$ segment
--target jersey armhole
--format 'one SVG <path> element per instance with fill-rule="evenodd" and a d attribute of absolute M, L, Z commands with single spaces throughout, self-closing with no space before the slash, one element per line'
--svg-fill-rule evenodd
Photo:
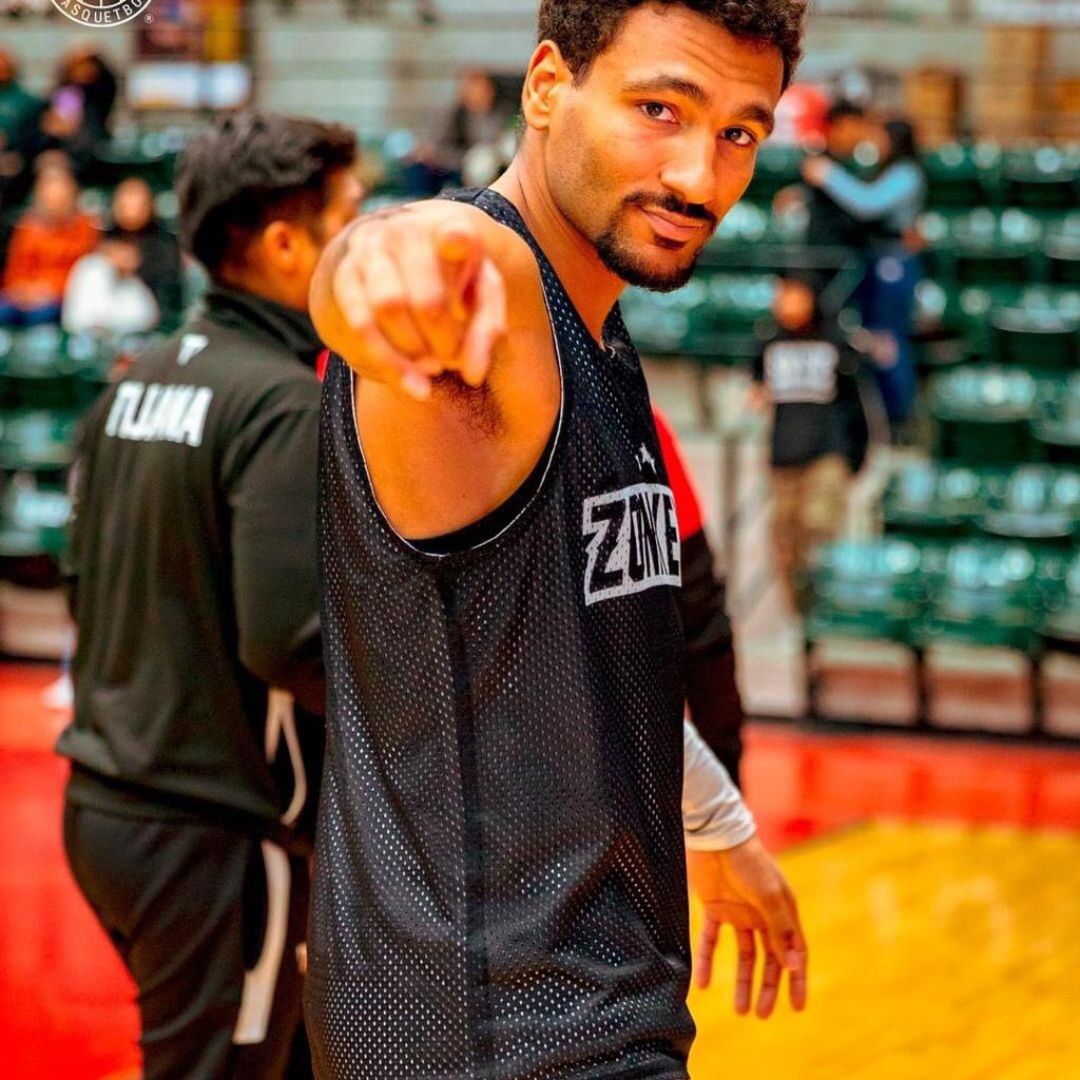
<path fill-rule="evenodd" d="M 411 540 L 395 529 L 379 500 L 373 483 L 356 417 L 356 373 L 350 370 L 348 404 L 352 420 L 354 438 L 366 484 L 376 511 L 384 526 L 400 544 L 418 555 L 431 559 L 444 560 L 482 550 L 492 545 L 514 528 L 547 489 L 561 448 L 567 401 L 567 376 L 545 286 L 540 278 L 552 336 L 560 384 L 560 399 L 557 415 L 543 452 L 522 483 L 497 506 L 479 519 L 448 534 L 424 540 Z"/>

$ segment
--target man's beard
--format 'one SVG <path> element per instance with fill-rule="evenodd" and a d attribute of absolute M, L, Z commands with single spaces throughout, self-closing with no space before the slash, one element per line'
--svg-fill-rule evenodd
<path fill-rule="evenodd" d="M 710 233 L 716 228 L 716 217 L 702 207 L 685 204 L 674 195 L 650 196 L 638 194 L 629 197 L 602 233 L 593 241 L 595 249 L 606 268 L 630 285 L 658 292 L 670 292 L 685 286 L 693 277 L 701 251 L 700 247 L 687 264 L 664 271 L 651 267 L 638 257 L 636 248 L 621 225 L 623 214 L 631 207 L 653 207 L 711 224 Z M 660 239 L 657 246 L 664 247 L 671 243 L 670 251 L 683 246 Z"/>

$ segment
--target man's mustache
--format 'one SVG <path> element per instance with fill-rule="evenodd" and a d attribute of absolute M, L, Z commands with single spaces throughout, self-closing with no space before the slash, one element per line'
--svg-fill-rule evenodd
<path fill-rule="evenodd" d="M 670 192 L 657 194 L 639 192 L 631 195 L 624 201 L 626 205 L 636 206 L 644 209 L 655 208 L 690 219 L 705 222 L 714 230 L 718 222 L 716 216 L 702 204 L 689 204 Z"/>

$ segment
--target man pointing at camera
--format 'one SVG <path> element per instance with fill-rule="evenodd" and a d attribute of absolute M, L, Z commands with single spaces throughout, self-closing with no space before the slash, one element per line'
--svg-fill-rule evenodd
<path fill-rule="evenodd" d="M 707 983 L 719 927 L 733 925 L 739 943 L 736 1009 L 750 1009 L 756 951 L 764 953 L 756 1011 L 771 1014 L 786 970 L 794 1008 L 805 1005 L 807 950 L 792 895 L 728 778 L 683 719 L 682 634 L 675 601 L 681 570 L 675 514 L 640 365 L 616 307 L 626 283 L 667 291 L 685 283 L 716 225 L 744 192 L 801 48 L 800 0 L 544 0 L 522 102 L 526 131 L 518 158 L 492 188 L 361 220 L 326 251 L 312 287 L 312 317 L 333 352 L 324 392 L 319 513 L 328 690 L 328 749 L 315 868 L 307 1011 L 318 1076 L 391 1080 L 685 1078 L 694 1028 L 685 1002 L 690 976 L 686 873 L 706 906 L 697 977 Z"/>

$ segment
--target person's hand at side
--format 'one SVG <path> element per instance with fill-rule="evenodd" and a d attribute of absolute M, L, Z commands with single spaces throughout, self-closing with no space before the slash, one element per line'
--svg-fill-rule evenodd
<path fill-rule="evenodd" d="M 833 167 L 833 163 L 823 155 L 808 157 L 802 164 L 802 174 L 805 182 L 814 187 L 822 187 Z"/>
<path fill-rule="evenodd" d="M 774 197 L 772 207 L 774 214 L 783 217 L 804 209 L 807 204 L 807 193 L 802 185 L 794 184 L 780 190 Z"/>
<path fill-rule="evenodd" d="M 808 951 L 793 892 L 773 858 L 755 834 L 749 841 L 725 851 L 687 851 L 690 886 L 704 906 L 704 925 L 694 954 L 695 980 L 699 988 L 709 987 L 712 978 L 713 960 L 722 927 L 728 924 L 735 932 L 738 951 L 734 1010 L 741 1015 L 748 1014 L 753 1003 L 756 959 L 759 949 L 763 956 L 763 968 L 756 1006 L 757 1017 L 768 1018 L 774 1011 L 784 971 L 788 973 L 789 994 L 792 1007 L 799 1012 L 806 1006 Z"/>
<path fill-rule="evenodd" d="M 770 404 L 770 398 L 768 390 L 764 384 L 759 382 L 753 382 L 750 386 L 747 392 L 747 406 L 750 411 L 757 413 L 762 413 L 766 411 Z"/>
<path fill-rule="evenodd" d="M 329 248 L 316 274 L 312 289 L 311 313 L 322 336 L 362 378 L 393 385 L 412 398 L 423 401 L 431 394 L 431 380 L 445 372 L 455 372 L 468 386 L 480 386 L 487 377 L 495 351 L 507 329 L 507 291 L 503 275 L 487 250 L 482 230 L 467 209 L 452 203 L 427 203 L 361 219 Z"/>

